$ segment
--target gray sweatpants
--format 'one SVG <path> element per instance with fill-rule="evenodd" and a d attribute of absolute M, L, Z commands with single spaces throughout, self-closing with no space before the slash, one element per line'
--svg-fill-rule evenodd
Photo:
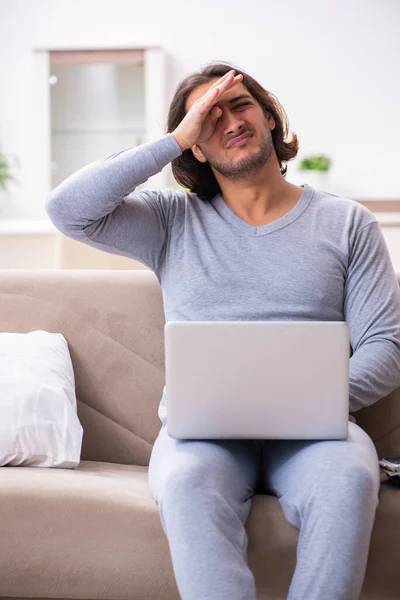
<path fill-rule="evenodd" d="M 176 582 L 182 600 L 256 600 L 255 578 L 247 565 L 247 537 L 245 526 L 251 507 L 251 496 L 259 489 L 277 496 L 288 521 L 300 530 L 297 554 L 297 564 L 288 595 L 288 600 L 357 600 L 364 580 L 371 532 L 377 506 L 380 481 L 378 459 L 373 443 L 366 433 L 350 421 L 348 440 L 339 441 L 176 440 L 169 436 L 164 424 L 154 445 L 149 466 L 149 486 L 159 508 L 161 522 L 168 540 Z"/>

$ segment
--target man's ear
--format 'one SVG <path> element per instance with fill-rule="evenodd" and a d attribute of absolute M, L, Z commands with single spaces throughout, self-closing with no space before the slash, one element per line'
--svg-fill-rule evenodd
<path fill-rule="evenodd" d="M 204 163 L 208 162 L 198 145 L 194 145 L 191 149 L 193 154 L 198 161 Z"/>
<path fill-rule="evenodd" d="M 276 123 L 273 117 L 269 112 L 267 115 L 267 117 L 269 125 L 269 127 L 271 131 L 275 129 L 276 125 Z"/>

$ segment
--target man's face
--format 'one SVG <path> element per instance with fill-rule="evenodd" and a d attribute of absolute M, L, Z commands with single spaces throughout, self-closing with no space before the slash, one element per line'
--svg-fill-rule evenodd
<path fill-rule="evenodd" d="M 236 180 L 249 178 L 257 174 L 267 163 L 273 150 L 271 131 L 276 125 L 271 115 L 268 120 L 259 103 L 251 95 L 242 82 L 223 93 L 215 105 L 221 109 L 222 113 L 216 124 L 213 134 L 205 141 L 192 148 L 195 157 L 202 162 L 208 162 L 214 170 L 227 178 Z M 186 111 L 188 111 L 194 102 L 206 93 L 216 79 L 195 88 L 190 94 L 186 102 Z"/>

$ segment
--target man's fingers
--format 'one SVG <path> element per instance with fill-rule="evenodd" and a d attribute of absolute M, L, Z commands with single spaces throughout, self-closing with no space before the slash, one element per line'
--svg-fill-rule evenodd
<path fill-rule="evenodd" d="M 221 77 L 210 86 L 209 91 L 210 91 L 221 84 L 222 83 L 231 75 L 235 73 L 234 69 L 230 71 L 228 71 L 225 75 Z"/>
<path fill-rule="evenodd" d="M 244 75 L 241 74 L 235 75 L 236 70 L 231 70 L 222 77 L 212 84 L 207 92 L 210 92 L 215 89 L 222 89 L 224 90 L 229 88 L 229 86 L 240 81 Z"/>
<path fill-rule="evenodd" d="M 219 91 L 217 92 L 217 96 L 219 96 L 227 90 L 233 87 L 242 81 L 243 76 L 240 74 L 236 76 L 228 78 L 215 88 L 215 89 Z"/>
<path fill-rule="evenodd" d="M 199 114 L 203 117 L 209 112 L 212 107 L 217 101 L 220 95 L 229 89 L 241 82 L 243 78 L 242 74 L 235 76 L 233 75 L 234 71 L 230 71 L 223 77 L 218 80 L 208 90 L 205 95 L 198 99 L 195 104 L 198 104 L 198 108 Z"/>
<path fill-rule="evenodd" d="M 231 77 L 227 78 L 226 80 L 216 87 L 211 87 L 207 92 L 200 100 L 204 102 L 205 105 L 209 107 L 211 105 L 215 102 L 217 97 L 218 97 L 229 88 L 233 87 L 242 81 L 243 76 L 240 74 L 233 78 Z"/>
<path fill-rule="evenodd" d="M 221 116 L 222 114 L 222 110 L 218 107 L 213 107 L 210 112 L 210 116 L 213 127 L 215 127 L 215 125 L 217 121 Z"/>

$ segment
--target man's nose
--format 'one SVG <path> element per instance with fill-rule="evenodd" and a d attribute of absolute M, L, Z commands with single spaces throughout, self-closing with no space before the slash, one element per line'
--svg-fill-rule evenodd
<path fill-rule="evenodd" d="M 224 124 L 223 131 L 224 135 L 229 135 L 234 134 L 241 130 L 244 124 L 244 120 L 237 116 L 231 113 L 229 113 L 224 116 Z"/>

